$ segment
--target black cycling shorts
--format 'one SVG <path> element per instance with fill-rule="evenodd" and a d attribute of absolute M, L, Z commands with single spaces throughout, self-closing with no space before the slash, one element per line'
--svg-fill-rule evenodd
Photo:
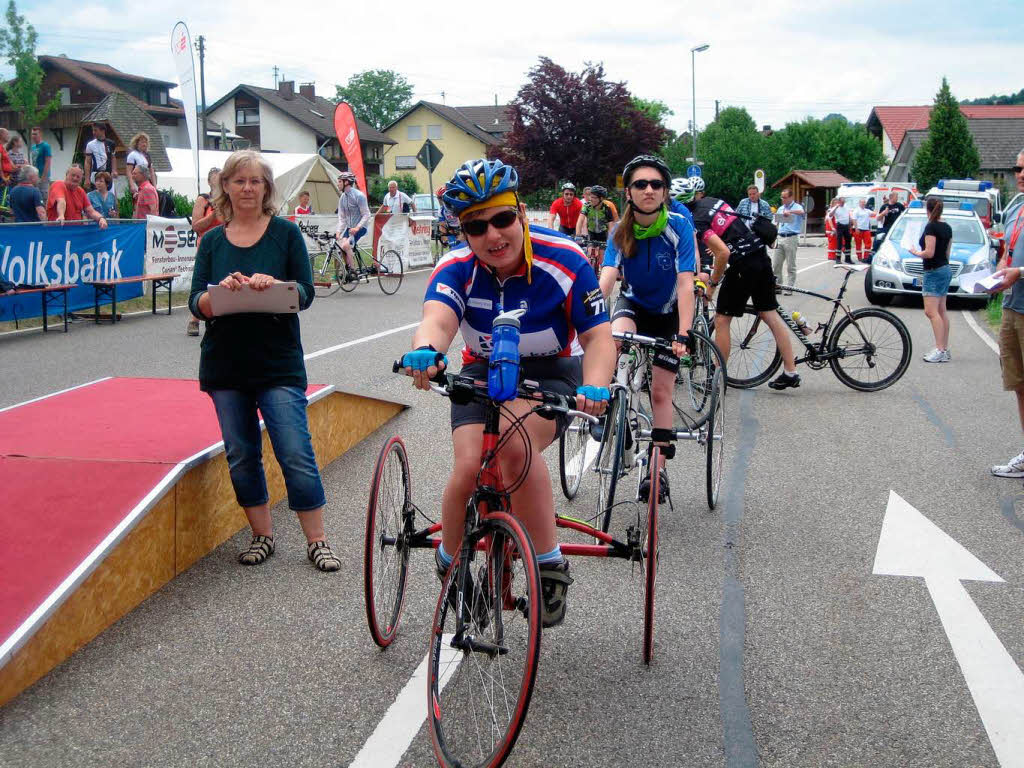
<path fill-rule="evenodd" d="M 639 334 L 669 340 L 678 333 L 679 326 L 678 313 L 676 306 L 669 312 L 662 314 L 650 312 L 628 298 L 620 296 L 616 301 L 611 318 L 613 322 L 620 317 L 628 318 L 634 321 Z"/>
<path fill-rule="evenodd" d="M 520 366 L 521 377 L 539 382 L 541 389 L 568 396 L 575 396 L 577 388 L 582 385 L 582 356 L 564 357 L 544 356 L 546 357 L 522 358 Z M 484 424 L 486 420 L 486 405 L 476 402 L 458 404 L 453 401 L 450 405 L 451 430 L 467 424 Z M 462 367 L 460 374 L 477 380 L 486 382 L 488 374 L 488 362 L 484 360 L 468 363 Z M 569 418 L 562 414 L 557 414 L 554 418 L 556 426 L 556 439 L 567 429 Z"/>
<path fill-rule="evenodd" d="M 757 254 L 736 260 L 730 264 L 726 271 L 716 299 L 716 311 L 727 316 L 738 317 L 742 316 L 749 301 L 757 312 L 773 311 L 778 308 L 775 292 L 775 278 L 770 260 L 764 255 Z"/>

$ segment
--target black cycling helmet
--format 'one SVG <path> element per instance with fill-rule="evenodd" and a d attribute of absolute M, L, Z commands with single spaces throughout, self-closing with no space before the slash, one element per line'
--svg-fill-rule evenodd
<path fill-rule="evenodd" d="M 650 167 L 656 169 L 662 176 L 666 187 L 670 184 L 671 173 L 666 163 L 660 157 L 653 155 L 643 154 L 635 157 L 624 166 L 622 174 L 625 186 L 629 186 L 632 173 L 637 169 L 641 167 Z"/>
<path fill-rule="evenodd" d="M 606 188 L 600 185 L 595 185 L 590 188 L 590 192 L 594 195 L 600 198 L 607 198 L 608 192 Z"/>

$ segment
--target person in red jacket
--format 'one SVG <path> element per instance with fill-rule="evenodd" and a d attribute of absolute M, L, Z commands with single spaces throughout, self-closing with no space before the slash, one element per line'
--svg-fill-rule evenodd
<path fill-rule="evenodd" d="M 547 224 L 548 228 L 553 229 L 556 215 L 559 219 L 559 230 L 563 234 L 573 236 L 576 230 L 577 221 L 583 206 L 582 202 L 577 198 L 574 184 L 568 182 L 562 185 L 562 196 L 553 202 L 549 210 L 549 215 Z"/>
<path fill-rule="evenodd" d="M 136 165 L 132 171 L 132 179 L 138 189 L 135 200 L 133 219 L 144 219 L 149 215 L 158 215 L 159 209 L 159 196 L 149 179 L 148 169 Z"/>

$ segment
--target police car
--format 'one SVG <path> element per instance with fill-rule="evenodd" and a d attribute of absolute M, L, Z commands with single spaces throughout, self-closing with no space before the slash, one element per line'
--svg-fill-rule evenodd
<path fill-rule="evenodd" d="M 927 220 L 923 201 L 914 201 L 894 224 L 880 246 L 865 274 L 865 293 L 869 303 L 887 306 L 896 295 L 921 295 L 924 259 L 909 254 L 909 248 L 919 249 L 919 239 Z M 959 275 L 995 266 L 997 245 L 988 235 L 982 221 L 968 201 L 959 209 L 944 208 L 942 220 L 951 227 L 953 235 L 949 256 L 952 278 L 948 295 L 969 297 L 980 304 L 988 303 L 988 295 L 959 293 Z"/>
<path fill-rule="evenodd" d="M 990 181 L 942 179 L 928 193 L 926 197 L 937 197 L 942 199 L 946 210 L 964 207 L 964 203 L 969 204 L 980 218 L 985 230 L 1001 231 L 1000 225 L 1002 208 L 1000 190 Z"/>

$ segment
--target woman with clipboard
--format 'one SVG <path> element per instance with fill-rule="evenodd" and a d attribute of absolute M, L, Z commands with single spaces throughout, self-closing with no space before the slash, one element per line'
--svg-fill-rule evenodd
<path fill-rule="evenodd" d="M 305 243 L 296 224 L 275 215 L 273 174 L 269 165 L 257 151 L 247 150 L 232 153 L 221 172 L 219 192 L 213 202 L 224 225 L 204 234 L 196 259 L 189 305 L 193 315 L 208 320 L 201 346 L 199 385 L 213 400 L 222 432 L 235 496 L 247 515 L 253 536 L 250 546 L 238 556 L 241 564 L 258 565 L 274 552 L 272 521 L 261 453 L 262 439 L 258 421 L 261 413 L 284 476 L 290 508 L 296 512 L 307 540 L 307 556 L 320 571 L 338 571 L 340 562 L 326 542 L 323 525 L 324 490 L 312 447 L 306 412 L 306 374 L 297 313 L 248 312 L 216 316 L 207 287 L 214 283 L 229 291 L 252 290 L 260 293 L 279 281 L 295 281 L 300 310 L 308 308 L 315 296 Z"/>

